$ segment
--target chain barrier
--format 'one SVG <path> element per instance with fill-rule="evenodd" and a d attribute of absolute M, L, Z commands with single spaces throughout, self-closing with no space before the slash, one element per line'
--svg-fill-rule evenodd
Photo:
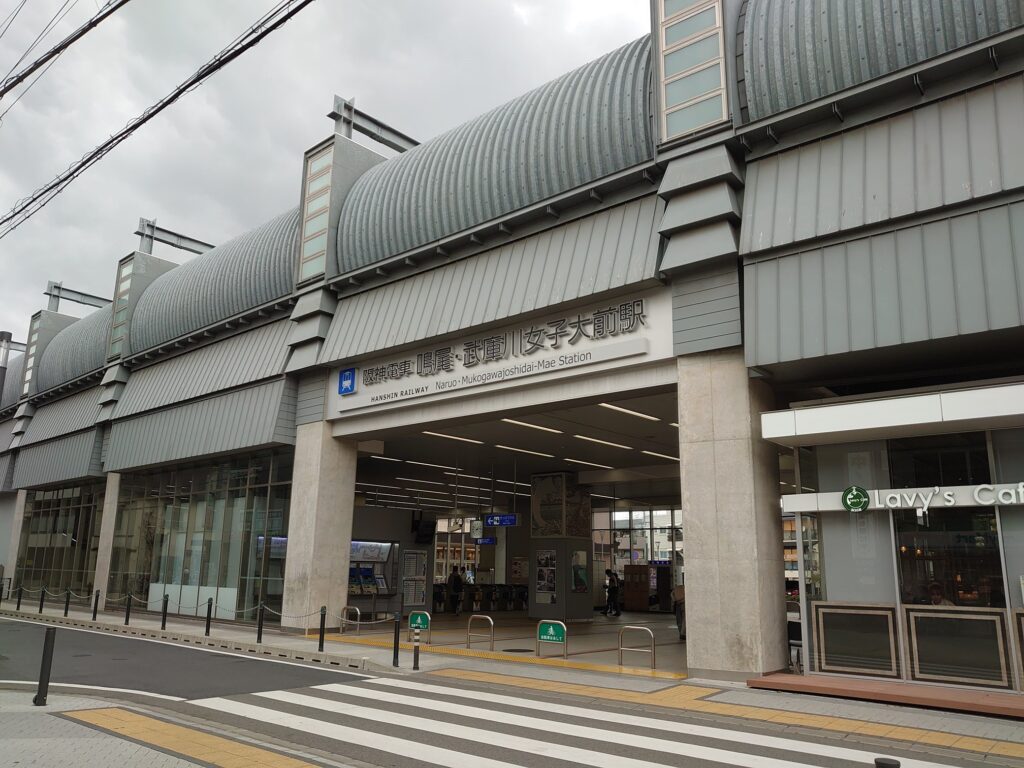
<path fill-rule="evenodd" d="M 339 620 L 344 623 L 359 625 L 366 625 L 388 623 L 393 623 L 394 621 L 393 617 L 379 620 L 352 620 L 334 614 L 330 614 L 331 617 Z"/>
<path fill-rule="evenodd" d="M 107 597 L 105 600 L 106 603 L 119 603 L 127 601 L 128 596 L 126 595 L 120 598 L 113 598 Z M 133 599 L 134 601 L 134 596 Z"/>
<path fill-rule="evenodd" d="M 44 590 L 40 589 L 33 589 L 21 587 L 22 591 L 25 593 L 30 593 L 28 594 L 37 593 Z M 18 590 L 13 590 L 16 591 Z"/>
<path fill-rule="evenodd" d="M 59 592 L 55 593 L 50 591 L 44 587 L 43 590 L 46 594 L 52 597 L 64 597 L 66 593 L 64 592 Z"/>
<path fill-rule="evenodd" d="M 307 618 L 311 616 L 320 614 L 320 610 L 318 609 L 309 613 L 301 615 L 287 615 L 275 611 L 264 605 L 264 610 L 284 619 L 296 619 Z"/>
<path fill-rule="evenodd" d="M 90 594 L 80 595 L 77 594 L 72 591 L 70 593 L 73 598 L 79 599 L 83 599 L 92 600 L 94 596 Z"/>

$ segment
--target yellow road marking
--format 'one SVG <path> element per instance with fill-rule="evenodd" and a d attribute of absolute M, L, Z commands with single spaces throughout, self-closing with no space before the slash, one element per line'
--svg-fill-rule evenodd
<path fill-rule="evenodd" d="M 1019 758 L 1024 758 L 1024 744 L 955 735 L 918 728 L 888 725 L 853 719 L 809 714 L 755 706 L 730 704 L 704 700 L 708 696 L 719 693 L 719 689 L 684 684 L 646 693 L 528 678 L 470 670 L 444 669 L 429 673 L 436 676 L 504 685 L 534 690 L 573 694 L 583 697 L 628 703 L 652 705 L 687 711 L 695 711 L 759 721 L 816 728 L 839 733 L 868 735 L 923 745 L 949 747 L 965 751 Z"/>
<path fill-rule="evenodd" d="M 314 768 L 312 764 L 267 750 L 190 728 L 170 723 L 121 708 L 107 708 L 63 713 L 66 717 L 71 718 L 134 741 L 222 768 Z"/>
<path fill-rule="evenodd" d="M 525 664 L 529 664 L 587 671 L 621 674 L 659 679 L 676 680 L 684 680 L 687 676 L 681 673 L 630 667 L 624 667 L 563 659 L 554 657 L 540 657 L 447 646 L 440 646 L 421 644 L 420 649 L 421 653 L 426 653 L 459 656 Z M 336 642 L 383 648 L 393 648 L 392 640 L 336 635 L 328 635 L 326 639 Z M 409 651 L 413 649 L 413 643 L 401 642 L 400 649 Z"/>

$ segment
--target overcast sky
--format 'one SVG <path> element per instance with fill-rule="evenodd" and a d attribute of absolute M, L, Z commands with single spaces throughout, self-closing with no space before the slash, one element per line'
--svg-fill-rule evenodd
<path fill-rule="evenodd" d="M 356 98 L 359 107 L 422 142 L 649 31 L 649 0 L 318 0 L 280 29 L 138 131 L 29 221 L 0 242 L 0 326 L 23 342 L 31 313 L 47 305 L 42 293 L 48 280 L 107 297 L 112 294 L 115 261 L 136 248 L 138 217 L 156 218 L 160 225 L 218 244 L 295 205 L 303 151 L 330 133 L 334 124 L 326 117 L 334 94 Z M 176 86 L 273 5 L 275 0 L 134 0 L 61 57 L 0 123 L 0 211 L 6 211 Z M 0 44 L 0 77 L 9 70 L 62 4 L 64 0 L 29 0 Z M 77 0 L 73 10 L 32 55 L 32 59 L 96 12 L 102 0 Z M 156 254 L 180 262 L 189 254 L 157 245 Z M 80 315 L 90 310 L 62 301 L 61 312 Z M 1 21 L 20 0 L 0 0 Z M 1 113 L 17 94 L 0 101 Z"/>

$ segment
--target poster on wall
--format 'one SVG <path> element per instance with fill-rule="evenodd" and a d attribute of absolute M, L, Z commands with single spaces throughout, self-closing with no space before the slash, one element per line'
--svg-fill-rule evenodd
<path fill-rule="evenodd" d="M 426 605 L 426 586 L 427 552 L 420 550 L 408 550 L 403 553 L 402 560 L 402 589 L 405 605 L 410 606 Z"/>
<path fill-rule="evenodd" d="M 583 550 L 577 550 L 572 552 L 571 567 L 571 590 L 575 593 L 585 593 L 589 592 L 587 560 L 588 558 L 587 551 Z"/>
<path fill-rule="evenodd" d="M 533 476 L 531 499 L 531 536 L 535 538 L 564 536 L 564 502 L 565 476 L 561 474 Z"/>
<path fill-rule="evenodd" d="M 557 563 L 555 550 L 538 550 L 536 554 L 536 603 L 554 604 L 556 600 L 556 573 Z"/>
<path fill-rule="evenodd" d="M 510 566 L 510 582 L 514 584 L 528 584 L 528 567 L 529 559 L 525 557 L 513 557 Z"/>
<path fill-rule="evenodd" d="M 566 535 L 571 537 L 590 538 L 592 534 L 591 500 L 589 491 L 580 486 L 573 484 L 566 498 Z"/>

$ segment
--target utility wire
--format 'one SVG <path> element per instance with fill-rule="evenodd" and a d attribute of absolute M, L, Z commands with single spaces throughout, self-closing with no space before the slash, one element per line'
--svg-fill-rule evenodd
<path fill-rule="evenodd" d="M 22 9 L 26 4 L 28 0 L 22 0 L 15 8 L 0 24 L 0 41 L 2 39 L 16 19 Z"/>
<path fill-rule="evenodd" d="M 55 27 L 77 4 L 79 0 L 65 0 L 64 4 L 25 52 L 4 77 L 4 81 L 0 86 L 0 100 L 11 90 L 23 82 L 35 72 L 59 56 L 82 37 L 132 0 L 117 0 L 117 2 L 110 2 L 95 15 L 35 61 L 13 76 L 11 74 L 28 56 L 45 35 Z"/>
<path fill-rule="evenodd" d="M 2 125 L 3 120 L 6 116 L 17 104 L 34 86 L 45 74 L 59 59 L 61 54 L 59 54 L 51 59 L 46 65 L 35 77 L 17 96 L 0 114 L 0 125 Z"/>
<path fill-rule="evenodd" d="M 88 153 L 48 183 L 17 203 L 12 209 L 0 218 L 0 239 L 4 238 L 27 220 L 67 187 L 71 182 L 145 124 L 188 92 L 202 84 L 208 77 L 245 52 L 256 45 L 272 32 L 279 28 L 310 4 L 314 0 L 283 0 L 171 92 L 131 121 L 123 128 Z"/>

